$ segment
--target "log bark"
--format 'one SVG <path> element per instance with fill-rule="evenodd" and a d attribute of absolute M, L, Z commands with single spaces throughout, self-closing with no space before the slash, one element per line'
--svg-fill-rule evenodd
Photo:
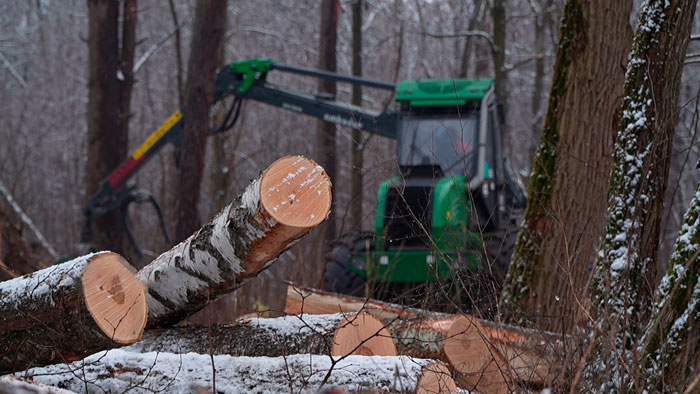
<path fill-rule="evenodd" d="M 215 325 L 210 327 L 197 325 L 172 327 L 147 331 L 139 342 L 123 349 L 132 352 L 149 352 L 192 353 L 253 357 L 257 356 L 278 357 L 296 354 L 311 354 L 341 356 L 352 354 L 359 355 L 397 356 L 396 346 L 389 333 L 380 321 L 369 314 L 343 314 L 291 316 L 276 318 L 260 318 L 242 319 L 233 324 Z M 211 343 L 201 339 L 211 336 Z"/>
<path fill-rule="evenodd" d="M 316 226 L 329 216 L 331 201 L 331 183 L 323 169 L 311 160 L 300 156 L 287 156 L 276 161 L 247 187 L 245 191 L 210 222 L 186 240 L 163 254 L 139 272 L 138 276 L 148 286 L 149 327 L 171 325 L 202 309 L 208 302 L 235 290 L 248 280 L 266 269 L 284 252 L 305 236 Z"/>
<path fill-rule="evenodd" d="M 419 383 L 431 379 L 423 378 L 425 371 L 442 379 L 444 387 L 449 387 L 449 376 L 443 375 L 440 368 L 429 365 L 434 361 L 404 357 L 381 357 L 349 356 L 332 365 L 331 357 L 307 354 L 284 357 L 233 357 L 225 355 L 214 356 L 195 354 L 149 353 L 139 354 L 117 349 L 95 354 L 78 363 L 56 365 L 28 370 L 27 377 L 42 383 L 77 391 L 102 392 L 123 392 L 129 389 L 139 392 L 194 392 L 199 389 L 212 390 L 212 361 L 216 370 L 216 387 L 218 392 L 233 393 L 319 392 L 327 372 L 328 376 L 323 388 L 336 386 L 353 391 L 370 391 L 408 393 L 445 392 L 433 387 L 421 390 Z"/>
<path fill-rule="evenodd" d="M 86 255 L 59 265 L 50 267 L 25 276 L 0 283 L 0 374 L 19 370 L 34 366 L 79 359 L 97 351 L 135 342 L 141 338 L 148 315 L 145 286 L 137 279 L 132 267 L 118 255 L 110 252 Z"/>
<path fill-rule="evenodd" d="M 570 372 L 564 367 L 574 365 L 578 354 L 575 338 L 539 330 L 527 329 L 480 319 L 465 315 L 470 324 L 462 323 L 461 336 L 466 336 L 464 347 L 474 347 L 475 333 L 486 343 L 497 368 L 486 368 L 495 380 L 507 370 L 508 382 L 523 382 L 540 387 L 553 386 L 564 386 L 570 377 Z M 405 307 L 380 301 L 337 294 L 290 284 L 287 290 L 287 298 L 285 304 L 285 313 L 292 314 L 346 313 L 364 311 L 373 315 L 386 324 L 396 342 L 399 354 L 425 358 L 432 358 L 450 362 L 443 348 L 447 339 L 456 335 L 447 335 L 459 316 Z M 469 376 L 478 372 L 479 368 L 469 370 L 465 365 L 461 372 Z M 481 346 L 482 352 L 486 352 L 486 348 Z M 485 368 L 489 363 L 480 365 Z"/>

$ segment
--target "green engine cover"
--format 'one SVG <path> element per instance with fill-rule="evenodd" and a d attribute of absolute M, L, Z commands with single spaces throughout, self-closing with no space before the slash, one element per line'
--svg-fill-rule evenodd
<path fill-rule="evenodd" d="M 439 179 L 432 192 L 432 213 L 430 234 L 433 247 L 422 250 L 387 249 L 385 243 L 385 220 L 387 193 L 391 186 L 400 181 L 397 176 L 380 184 L 378 192 L 376 227 L 377 240 L 374 251 L 350 255 L 350 269 L 360 275 L 381 282 L 420 282 L 441 280 L 454 276 L 455 271 L 478 267 L 479 261 L 476 257 L 480 238 L 477 234 L 469 231 L 469 215 L 470 203 L 467 193 L 467 183 L 464 176 L 452 176 Z M 422 231 L 419 226 L 415 231 Z"/>
<path fill-rule="evenodd" d="M 493 79 L 456 79 L 432 80 L 408 80 L 400 82 L 397 86 L 396 102 L 405 103 L 415 107 L 459 106 L 464 105 L 468 102 L 478 102 L 482 100 L 486 93 L 493 83 Z"/>

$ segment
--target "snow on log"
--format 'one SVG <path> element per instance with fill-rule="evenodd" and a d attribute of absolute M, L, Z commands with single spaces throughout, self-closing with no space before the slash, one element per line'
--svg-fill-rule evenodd
<path fill-rule="evenodd" d="M 163 254 L 139 272 L 138 276 L 148 286 L 149 327 L 172 325 L 204 307 L 208 301 L 231 292 L 268 267 L 282 254 L 329 216 L 331 203 L 331 183 L 323 168 L 311 160 L 300 156 L 289 156 L 277 160 L 266 169 L 259 178 L 253 181 L 242 194 L 215 217 L 212 221 L 186 240 Z"/>
<path fill-rule="evenodd" d="M 148 317 L 145 286 L 135 277 L 134 269 L 120 256 L 109 251 L 88 255 L 17 278 L 0 283 L 0 373 L 12 372 L 34 366 L 79 359 L 94 352 L 138 341 L 141 337 Z"/>
<path fill-rule="evenodd" d="M 194 353 L 180 354 L 149 352 L 151 353 L 134 353 L 119 349 L 95 354 L 79 362 L 36 368 L 27 371 L 26 377 L 45 384 L 82 392 L 108 392 L 151 393 L 155 392 L 190 393 L 196 390 L 213 390 L 214 380 L 217 393 L 273 393 L 286 392 L 318 393 L 327 374 L 324 387 L 336 386 L 353 391 L 370 391 L 409 393 L 419 392 L 424 393 L 448 392 L 443 389 L 451 386 L 449 374 L 443 375 L 444 368 L 432 364 L 432 360 L 405 357 L 361 356 L 349 356 L 333 364 L 330 356 L 301 354 L 284 357 L 233 357 L 226 355 L 209 356 Z M 419 388 L 419 382 L 425 384 L 433 383 L 432 387 Z M 433 386 L 437 380 L 438 387 Z"/>
<path fill-rule="evenodd" d="M 75 394 L 75 392 L 62 389 L 27 380 L 13 375 L 8 375 L 0 378 L 0 394 Z"/>
<path fill-rule="evenodd" d="M 452 315 L 412 308 L 380 301 L 353 297 L 290 284 L 287 289 L 287 297 L 285 303 L 285 314 L 309 314 L 365 311 L 377 317 L 388 326 L 397 344 L 399 353 L 419 357 L 440 359 L 447 361 L 445 353 L 442 349 L 447 333 L 457 317 Z M 541 387 L 565 384 L 564 364 L 576 358 L 574 338 L 540 330 L 532 330 L 465 316 L 476 325 L 481 336 L 492 348 L 493 354 L 507 362 L 505 366 L 512 380 L 523 382 Z"/>
<path fill-rule="evenodd" d="M 234 324 L 206 326 L 177 326 L 147 331 L 142 340 L 123 349 L 134 352 L 148 352 L 157 351 L 175 353 L 194 353 L 237 356 L 257 356 L 276 357 L 297 354 L 329 354 L 340 356 L 351 354 L 362 355 L 397 356 L 396 347 L 389 333 L 381 322 L 369 314 L 346 314 L 288 316 L 277 318 L 261 318 L 243 319 Z M 208 338 L 211 338 L 211 347 Z"/>

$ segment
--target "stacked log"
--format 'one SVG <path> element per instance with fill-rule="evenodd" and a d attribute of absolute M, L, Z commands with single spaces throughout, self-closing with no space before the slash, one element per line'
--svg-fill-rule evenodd
<path fill-rule="evenodd" d="M 363 355 L 397 356 L 396 346 L 389 333 L 380 321 L 368 314 L 333 314 L 329 315 L 287 316 L 278 318 L 257 318 L 240 320 L 234 324 L 206 326 L 178 326 L 147 331 L 141 341 L 124 349 L 133 352 L 147 352 L 192 353 L 223 355 L 238 357 L 249 356 L 281 357 L 297 354 L 329 354 L 334 356 Z M 212 337 L 211 342 L 202 338 Z"/>
<path fill-rule="evenodd" d="M 323 168 L 311 160 L 300 156 L 289 156 L 277 160 L 264 171 L 259 178 L 251 182 L 244 192 L 198 232 L 169 251 L 164 253 L 137 274 L 148 287 L 149 327 L 172 325 L 200 310 L 210 301 L 233 291 L 271 265 L 284 252 L 295 244 L 329 216 L 331 203 L 331 183 Z"/>
<path fill-rule="evenodd" d="M 226 355 L 211 356 L 191 353 L 185 354 L 159 353 L 135 353 L 116 349 L 108 352 L 95 354 L 78 363 L 36 368 L 26 371 L 26 377 L 41 383 L 81 392 L 124 392 L 129 389 L 135 392 L 195 392 L 199 389 L 228 393 L 240 393 L 319 392 L 325 387 L 336 387 L 351 391 L 366 391 L 414 393 L 456 392 L 444 367 L 429 360 L 404 357 L 384 357 L 348 356 L 340 360 L 334 360 L 328 356 L 303 354 L 284 357 L 233 357 Z"/>
<path fill-rule="evenodd" d="M 377 317 L 386 324 L 397 344 L 399 354 L 439 359 L 449 363 L 463 387 L 490 392 L 506 392 L 521 383 L 528 386 L 547 387 L 565 385 L 567 377 L 564 366 L 576 356 L 574 338 L 546 332 L 526 329 L 483 320 L 466 315 L 462 317 L 405 307 L 401 305 L 337 294 L 290 284 L 287 290 L 287 298 L 285 302 L 285 314 L 309 314 L 365 311 Z M 458 356 L 450 358 L 448 354 L 468 354 L 469 363 L 462 362 Z M 445 351 L 445 341 L 458 345 L 451 351 Z"/>
<path fill-rule="evenodd" d="M 116 253 L 103 252 L 85 256 L 17 278 L 0 283 L 0 374 L 11 372 L 33 366 L 79 359 L 97 351 L 135 342 L 141 338 L 148 314 L 144 285 L 136 278 L 133 268 Z"/>

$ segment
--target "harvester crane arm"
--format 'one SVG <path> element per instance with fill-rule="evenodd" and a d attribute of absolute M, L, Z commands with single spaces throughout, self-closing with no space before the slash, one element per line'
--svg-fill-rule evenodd
<path fill-rule="evenodd" d="M 395 91 L 395 85 L 367 79 L 311 69 L 280 64 L 268 59 L 254 59 L 232 63 L 224 67 L 217 73 L 214 94 L 214 104 L 232 95 L 234 99 L 221 125 L 209 131 L 210 135 L 228 130 L 234 126 L 240 112 L 242 99 L 251 99 L 291 111 L 308 115 L 333 123 L 378 134 L 393 139 L 397 139 L 397 114 L 393 112 L 385 112 L 373 111 L 337 101 L 332 97 L 322 94 L 314 95 L 277 86 L 267 82 L 267 74 L 273 70 L 361 85 L 386 90 Z M 147 202 L 152 204 L 157 213 L 164 236 L 169 242 L 169 236 L 162 216 L 160 207 L 154 197 L 148 192 L 125 184 L 153 156 L 169 142 L 177 147 L 181 145 L 186 113 L 184 108 L 175 112 L 159 127 L 119 166 L 109 174 L 89 200 L 84 210 L 85 220 L 81 235 L 81 248 L 86 252 L 92 248 L 92 219 L 118 208 L 123 212 L 123 218 L 128 237 L 134 245 L 137 253 L 141 252 L 131 231 L 126 215 L 128 205 L 132 202 Z"/>

